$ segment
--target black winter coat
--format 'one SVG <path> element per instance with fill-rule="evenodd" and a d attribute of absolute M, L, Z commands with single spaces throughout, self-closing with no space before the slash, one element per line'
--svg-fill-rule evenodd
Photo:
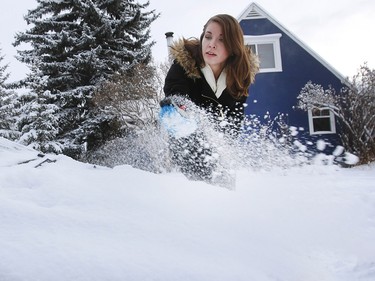
<path fill-rule="evenodd" d="M 220 117 L 226 117 L 228 122 L 235 124 L 236 127 L 239 127 L 244 117 L 244 105 L 246 101 L 246 96 L 236 99 L 225 89 L 219 97 L 218 99 L 214 92 L 205 78 L 199 66 L 196 65 L 196 61 L 184 47 L 184 42 L 181 40 L 173 45 L 172 53 L 174 61 L 168 72 L 165 81 L 164 90 L 165 96 L 180 95 L 188 97 L 193 102 L 200 107 L 216 114 Z"/>
<path fill-rule="evenodd" d="M 217 97 L 204 77 L 202 72 L 199 69 L 200 78 L 190 78 L 183 67 L 175 60 L 168 73 L 165 81 L 164 92 L 166 96 L 176 95 L 180 95 L 188 97 L 193 102 L 199 106 L 207 110 L 211 110 L 220 115 L 226 115 L 227 118 L 232 118 L 234 117 L 242 119 L 244 115 L 244 104 L 246 101 L 246 97 L 243 97 L 239 100 L 234 99 L 228 92 L 226 88 L 222 93 L 218 99 Z"/>

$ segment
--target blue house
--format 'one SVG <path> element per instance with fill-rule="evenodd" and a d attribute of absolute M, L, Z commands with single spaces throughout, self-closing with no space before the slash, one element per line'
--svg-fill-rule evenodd
<path fill-rule="evenodd" d="M 245 42 L 256 52 L 260 60 L 260 71 L 256 76 L 255 82 L 250 88 L 250 93 L 247 102 L 246 114 L 259 116 L 261 120 L 268 113 L 272 118 L 280 114 L 284 116 L 285 125 L 296 127 L 299 131 L 298 138 L 315 143 L 317 139 L 321 139 L 332 144 L 332 147 L 340 143 L 335 118 L 332 112 L 326 108 L 316 108 L 306 112 L 296 108 L 298 94 L 309 80 L 326 88 L 330 85 L 338 91 L 345 85 L 345 78 L 324 60 L 272 17 L 256 3 L 251 3 L 243 12 L 238 19 L 244 33 Z"/>

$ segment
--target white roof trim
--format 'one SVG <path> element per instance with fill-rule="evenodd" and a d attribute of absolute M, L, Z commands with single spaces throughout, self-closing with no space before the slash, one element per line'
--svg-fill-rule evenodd
<path fill-rule="evenodd" d="M 346 84 L 347 80 L 343 75 L 334 68 L 326 61 L 319 55 L 310 48 L 303 42 L 299 39 L 292 33 L 283 26 L 273 17 L 257 4 L 253 1 L 237 18 L 238 22 L 243 20 L 254 19 L 266 18 L 269 20 L 281 30 L 296 42 L 316 59 L 329 70 L 338 78 L 339 78 L 342 83 Z"/>

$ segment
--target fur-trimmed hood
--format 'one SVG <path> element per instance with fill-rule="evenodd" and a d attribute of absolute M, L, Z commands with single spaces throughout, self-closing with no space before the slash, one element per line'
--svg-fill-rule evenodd
<path fill-rule="evenodd" d="M 185 45 L 186 39 L 180 39 L 176 41 L 170 48 L 170 53 L 173 59 L 177 61 L 177 63 L 181 65 L 185 71 L 188 77 L 194 79 L 201 78 L 201 75 L 199 69 L 205 65 L 197 65 L 197 59 L 193 57 L 193 55 L 186 49 Z M 257 56 L 251 52 L 250 56 L 251 78 L 251 83 L 253 83 L 255 79 L 255 75 L 259 72 L 259 61 Z M 188 39 L 193 42 L 198 46 L 200 45 L 199 39 Z"/>
<path fill-rule="evenodd" d="M 192 54 L 185 48 L 185 39 L 179 39 L 178 41 L 174 42 L 174 43 L 170 48 L 170 53 L 173 59 L 177 61 L 177 63 L 181 65 L 185 71 L 188 77 L 191 78 L 195 79 L 197 78 L 201 78 L 201 75 L 199 71 L 199 66 L 197 66 L 197 63 L 196 58 L 194 58 Z M 199 40 L 197 39 L 190 39 L 193 40 L 199 45 Z"/>

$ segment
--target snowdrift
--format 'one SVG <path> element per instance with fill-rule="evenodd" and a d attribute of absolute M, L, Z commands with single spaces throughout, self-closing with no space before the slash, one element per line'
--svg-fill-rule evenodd
<path fill-rule="evenodd" d="M 375 166 L 367 166 L 345 169 L 334 166 L 308 165 L 299 168 L 263 170 L 242 169 L 237 171 L 236 190 L 230 190 L 201 182 L 188 180 L 179 173 L 154 174 L 124 165 L 110 168 L 81 163 L 61 155 L 40 155 L 35 151 L 0 138 L 0 281 L 37 281 L 104 281 L 168 280 L 261 281 L 332 281 L 375 280 Z"/>

